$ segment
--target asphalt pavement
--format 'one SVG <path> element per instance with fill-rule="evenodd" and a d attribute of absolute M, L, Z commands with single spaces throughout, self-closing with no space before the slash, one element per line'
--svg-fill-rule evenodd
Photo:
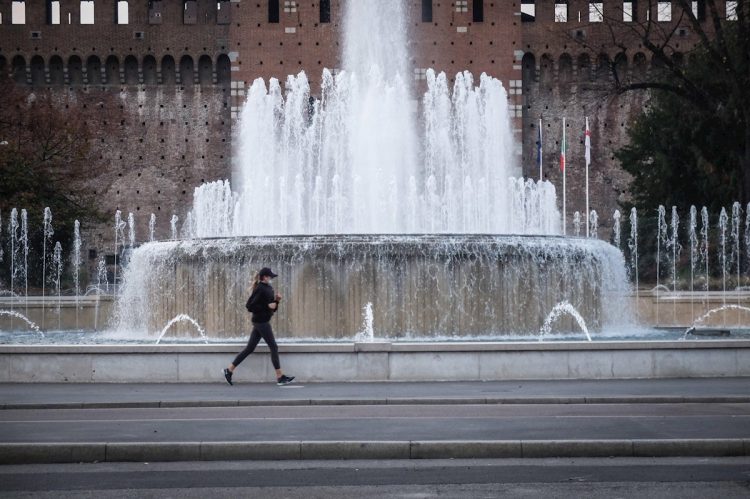
<path fill-rule="evenodd" d="M 722 457 L 750 455 L 750 380 L 743 378 L 703 378 L 699 379 L 385 383 L 342 383 L 296 384 L 284 387 L 259 383 L 168 384 L 1 384 L 0 394 L 0 462 L 4 464 L 86 462 L 167 461 L 351 459 L 393 459 L 688 456 Z"/>

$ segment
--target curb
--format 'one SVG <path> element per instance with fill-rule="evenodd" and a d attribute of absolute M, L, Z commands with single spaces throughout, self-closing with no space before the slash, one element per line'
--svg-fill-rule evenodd
<path fill-rule="evenodd" d="M 478 398 L 474 397 L 462 398 L 395 398 L 349 399 L 323 398 L 311 399 L 201 400 L 140 401 L 118 402 L 77 402 L 33 403 L 12 403 L 0 404 L 0 410 L 78 409 L 166 408 L 197 407 L 290 406 L 309 406 L 322 405 L 335 406 L 358 405 L 474 405 L 571 404 L 664 404 L 707 403 L 750 403 L 750 396 L 739 395 L 735 396 L 608 396 L 581 397 L 534 397 Z"/>
<path fill-rule="evenodd" d="M 496 441 L 321 441 L 189 442 L 43 443 L 12 443 L 0 444 L 0 465 L 63 463 L 213 461 L 228 460 L 340 460 L 501 458 L 611 457 L 715 457 L 750 456 L 750 439 L 690 439 L 656 440 L 626 439 L 622 440 L 518 440 Z"/>

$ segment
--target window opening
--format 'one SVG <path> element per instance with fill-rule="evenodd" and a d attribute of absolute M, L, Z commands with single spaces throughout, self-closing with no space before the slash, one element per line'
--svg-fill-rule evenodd
<path fill-rule="evenodd" d="M 330 23 L 331 15 L 330 0 L 320 0 L 320 6 L 319 4 L 320 12 L 320 23 Z"/>
<path fill-rule="evenodd" d="M 280 14 L 280 10 L 279 0 L 269 0 L 268 5 L 268 23 L 279 23 Z"/>
<path fill-rule="evenodd" d="M 59 0 L 47 1 L 47 23 L 51 25 L 59 25 L 61 21 L 60 10 L 60 4 Z"/>
<path fill-rule="evenodd" d="M 737 9 L 738 3 L 736 0 L 726 1 L 726 20 L 731 21 L 738 21 Z"/>
<path fill-rule="evenodd" d="M 94 2 L 93 0 L 82 0 L 80 3 L 80 24 L 94 24 L 95 21 Z"/>
<path fill-rule="evenodd" d="M 657 22 L 667 22 L 671 21 L 671 2 L 657 2 Z"/>
<path fill-rule="evenodd" d="M 568 6 L 567 2 L 561 2 L 559 1 L 555 3 L 555 16 L 554 18 L 555 22 L 568 22 Z"/>
<path fill-rule="evenodd" d="M 603 2 L 589 2 L 589 22 L 603 22 Z"/>
<path fill-rule="evenodd" d="M 432 0 L 422 0 L 422 22 L 432 22 L 433 18 L 432 5 Z"/>
<path fill-rule="evenodd" d="M 129 15 L 128 2 L 122 0 L 117 2 L 116 20 L 117 24 L 129 24 Z"/>
<path fill-rule="evenodd" d="M 466 0 L 456 0 L 455 5 L 455 11 L 458 12 L 468 12 L 468 1 Z"/>
<path fill-rule="evenodd" d="M 284 12 L 287 13 L 296 13 L 297 11 L 297 2 L 294 0 L 285 0 L 284 5 Z"/>
<path fill-rule="evenodd" d="M 535 13 L 535 0 L 522 0 L 521 5 L 521 22 L 534 22 L 536 14 Z"/>
<path fill-rule="evenodd" d="M 483 14 L 483 0 L 473 0 L 472 11 L 472 22 L 483 22 L 484 17 Z"/>
<path fill-rule="evenodd" d="M 25 1 L 14 1 L 12 2 L 11 19 L 11 24 L 26 24 L 25 13 Z"/>
<path fill-rule="evenodd" d="M 626 22 L 632 22 L 633 20 L 633 10 L 634 10 L 632 1 L 626 1 L 624 2 L 623 3 L 623 21 Z"/>

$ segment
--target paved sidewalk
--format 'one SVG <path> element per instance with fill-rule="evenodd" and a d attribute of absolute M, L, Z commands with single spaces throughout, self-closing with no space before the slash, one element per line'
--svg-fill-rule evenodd
<path fill-rule="evenodd" d="M 504 381 L 474 382 L 293 384 L 282 388 L 269 383 L 204 384 L 0 384 L 0 464 L 75 462 L 345 459 L 516 458 L 543 457 L 750 456 L 750 379 L 742 378 L 693 379 Z"/>
<path fill-rule="evenodd" d="M 0 409 L 126 407 L 153 407 L 263 405 L 370 405 L 393 404 L 549 404 L 619 403 L 750 402 L 750 378 L 643 379 L 639 380 L 560 380 L 461 382 L 296 383 L 282 388 L 270 383 L 249 383 L 238 379 L 232 387 L 217 376 L 217 382 L 212 384 L 161 383 L 149 384 L 95 384 L 91 383 L 29 384 L 0 384 Z"/>

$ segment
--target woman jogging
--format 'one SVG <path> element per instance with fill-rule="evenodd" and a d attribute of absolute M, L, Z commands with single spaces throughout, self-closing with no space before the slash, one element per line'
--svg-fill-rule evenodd
<path fill-rule="evenodd" d="M 276 372 L 278 386 L 286 385 L 292 382 L 295 378 L 284 375 L 281 370 L 277 346 L 270 323 L 270 319 L 277 310 L 282 297 L 269 284 L 271 279 L 277 277 L 270 268 L 264 267 L 254 275 L 251 294 L 245 306 L 252 315 L 253 328 L 247 345 L 244 350 L 239 353 L 229 367 L 223 370 L 224 377 L 229 384 L 233 386 L 232 376 L 235 369 L 244 359 L 254 351 L 261 338 L 265 341 L 271 352 L 271 360 Z"/>

